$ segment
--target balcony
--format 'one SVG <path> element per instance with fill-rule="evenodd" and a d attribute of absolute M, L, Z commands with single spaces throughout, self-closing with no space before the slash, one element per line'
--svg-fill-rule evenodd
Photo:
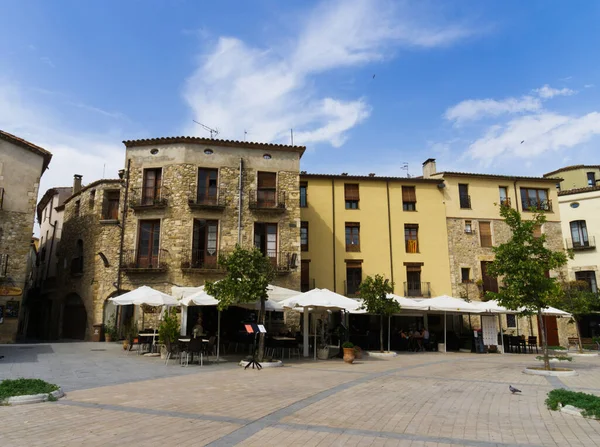
<path fill-rule="evenodd" d="M 4 190 L 4 188 L 2 187 L 0 187 L 0 210 L 3 209 Z"/>
<path fill-rule="evenodd" d="M 285 197 L 285 191 L 277 191 L 273 189 L 261 189 L 257 190 L 248 190 L 249 198 L 249 208 L 253 210 L 276 212 L 284 212 L 286 208 Z"/>
<path fill-rule="evenodd" d="M 552 212 L 552 200 L 528 199 L 522 199 L 522 207 L 523 211 L 539 211 Z"/>
<path fill-rule="evenodd" d="M 471 209 L 471 200 L 470 195 L 460 195 L 459 200 L 461 209 Z"/>
<path fill-rule="evenodd" d="M 268 250 L 266 256 L 270 259 L 276 274 L 285 274 L 289 273 L 294 270 L 298 267 L 298 263 L 297 259 L 298 257 L 297 253 L 291 252 L 276 252 Z"/>
<path fill-rule="evenodd" d="M 81 257 L 77 257 L 72 259 L 71 262 L 70 270 L 71 276 L 76 277 L 82 276 L 83 275 L 84 263 L 84 259 L 81 255 Z"/>
<path fill-rule="evenodd" d="M 163 186 L 160 189 L 159 193 L 152 195 L 144 193 L 145 188 L 132 188 L 130 192 L 131 194 L 129 201 L 129 206 L 136 211 L 140 211 L 150 209 L 159 209 L 164 208 L 168 205 L 169 189 Z"/>
<path fill-rule="evenodd" d="M 9 255 L 7 254 L 0 254 L 0 278 L 4 278 L 7 276 L 8 266 L 8 261 Z"/>
<path fill-rule="evenodd" d="M 404 297 L 423 297 L 427 298 L 431 297 L 430 284 L 429 282 L 404 282 Z"/>
<path fill-rule="evenodd" d="M 206 250 L 200 250 L 186 249 L 182 251 L 181 260 L 181 270 L 188 272 L 201 272 L 205 271 L 209 272 L 222 271 L 223 269 L 218 263 L 218 256 L 224 253 L 217 252 L 212 256 L 208 256 Z"/>
<path fill-rule="evenodd" d="M 592 237 L 585 240 L 581 239 L 574 242 L 572 238 L 565 238 L 567 249 L 578 250 L 590 250 L 596 248 L 595 240 L 595 236 L 590 236 Z"/>
<path fill-rule="evenodd" d="M 137 256 L 137 252 L 134 250 L 124 250 L 122 256 L 121 267 L 124 271 L 133 273 L 137 272 L 140 273 L 163 272 L 168 269 L 168 264 L 169 254 L 167 250 L 159 249 L 157 255 L 147 256 Z"/>
<path fill-rule="evenodd" d="M 191 209 L 201 209 L 218 211 L 222 211 L 226 206 L 226 200 L 223 194 L 219 194 L 219 188 L 215 187 L 209 188 L 200 188 L 197 190 L 190 191 L 188 198 L 188 204 Z"/>

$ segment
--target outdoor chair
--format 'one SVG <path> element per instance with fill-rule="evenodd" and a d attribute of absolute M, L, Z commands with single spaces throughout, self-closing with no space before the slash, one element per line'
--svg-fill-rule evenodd
<path fill-rule="evenodd" d="M 196 354 L 199 356 L 199 362 L 200 366 L 203 366 L 203 343 L 201 337 L 196 337 L 191 339 L 188 345 L 187 351 L 183 352 L 181 356 L 181 366 L 189 366 L 190 355 L 193 361 L 193 355 Z"/>
<path fill-rule="evenodd" d="M 178 343 L 174 343 L 167 339 L 166 341 L 165 339 L 166 357 L 165 366 L 167 366 L 170 358 L 179 354 L 179 347 Z"/>
<path fill-rule="evenodd" d="M 211 336 L 206 346 L 205 352 L 207 359 L 209 363 L 210 355 L 214 353 L 216 338 L 215 336 Z"/>
<path fill-rule="evenodd" d="M 538 352 L 537 337 L 533 336 L 529 336 L 528 338 L 527 347 L 530 352 L 533 352 L 534 347 L 537 354 Z"/>

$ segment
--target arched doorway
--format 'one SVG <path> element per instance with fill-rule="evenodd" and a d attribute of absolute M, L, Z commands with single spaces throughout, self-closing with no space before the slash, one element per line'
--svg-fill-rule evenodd
<path fill-rule="evenodd" d="M 67 296 L 65 300 L 63 318 L 63 323 L 62 338 L 81 340 L 85 339 L 87 324 L 87 314 L 84 303 L 77 294 L 74 293 Z"/>

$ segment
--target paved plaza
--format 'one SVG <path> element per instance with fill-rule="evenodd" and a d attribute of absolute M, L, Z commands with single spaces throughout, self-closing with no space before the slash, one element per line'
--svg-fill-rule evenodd
<path fill-rule="evenodd" d="M 39 345 L 0 346 L 0 379 L 19 376 L 40 377 L 62 385 L 68 395 L 57 402 L 0 408 L 0 446 L 202 446 L 483 446 L 600 446 L 600 422 L 548 411 L 544 403 L 547 392 L 558 386 L 600 395 L 600 358 L 575 358 L 573 365 L 580 375 L 559 379 L 521 374 L 523 367 L 536 364 L 535 355 L 486 355 L 439 353 L 404 354 L 390 360 L 363 360 L 348 366 L 340 360 L 320 361 L 292 360 L 283 368 L 244 370 L 232 362 L 183 368 L 173 363 L 167 367 L 158 359 L 122 354 L 117 344 L 67 343 Z M 523 395 L 510 395 L 509 383 L 523 390 Z"/>

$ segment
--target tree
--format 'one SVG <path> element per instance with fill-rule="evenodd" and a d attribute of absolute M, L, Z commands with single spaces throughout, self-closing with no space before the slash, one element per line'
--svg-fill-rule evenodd
<path fill-rule="evenodd" d="M 207 281 L 205 285 L 205 291 L 219 301 L 218 310 L 224 310 L 233 304 L 244 303 L 254 303 L 260 300 L 260 307 L 258 319 L 259 323 L 265 325 L 265 302 L 267 298 L 267 289 L 274 276 L 274 270 L 269 258 L 265 257 L 258 249 L 254 248 L 249 250 L 236 246 L 235 250 L 228 256 L 220 256 L 218 263 L 224 267 L 227 273 L 226 277 L 216 282 Z M 264 334 L 260 333 L 258 357 L 262 361 L 264 354 Z"/>
<path fill-rule="evenodd" d="M 498 293 L 488 292 L 488 296 L 497 300 L 503 306 L 512 310 L 523 310 L 527 313 L 536 313 L 540 322 L 541 330 L 541 339 L 543 351 L 545 369 L 550 369 L 544 320 L 542 316 L 542 310 L 550 305 L 553 297 L 557 295 L 559 286 L 556 278 L 550 277 L 549 272 L 567 264 L 567 253 L 563 251 L 553 251 L 545 246 L 546 235 L 534 236 L 535 229 L 546 222 L 546 218 L 542 212 L 534 211 L 530 220 L 523 220 L 521 214 L 516 210 L 508 206 L 500 205 L 500 213 L 506 223 L 512 231 L 512 236 L 508 241 L 493 248 L 495 258 L 488 271 L 491 276 L 502 277 L 502 283 Z"/>
<path fill-rule="evenodd" d="M 380 351 L 384 352 L 383 331 L 384 323 L 383 325 L 384 317 L 399 312 L 400 306 L 398 302 L 392 298 L 387 297 L 388 294 L 393 292 L 393 283 L 378 274 L 374 277 L 369 276 L 362 281 L 359 287 L 359 294 L 363 301 L 361 309 L 366 309 L 368 313 L 380 316 Z"/>
<path fill-rule="evenodd" d="M 583 352 L 579 323 L 582 316 L 589 313 L 594 310 L 599 303 L 599 299 L 597 294 L 591 291 L 588 283 L 584 281 L 562 281 L 557 295 L 552 298 L 551 304 L 559 309 L 564 310 L 572 314 L 576 328 L 578 340 L 578 344 L 579 352 Z"/>

